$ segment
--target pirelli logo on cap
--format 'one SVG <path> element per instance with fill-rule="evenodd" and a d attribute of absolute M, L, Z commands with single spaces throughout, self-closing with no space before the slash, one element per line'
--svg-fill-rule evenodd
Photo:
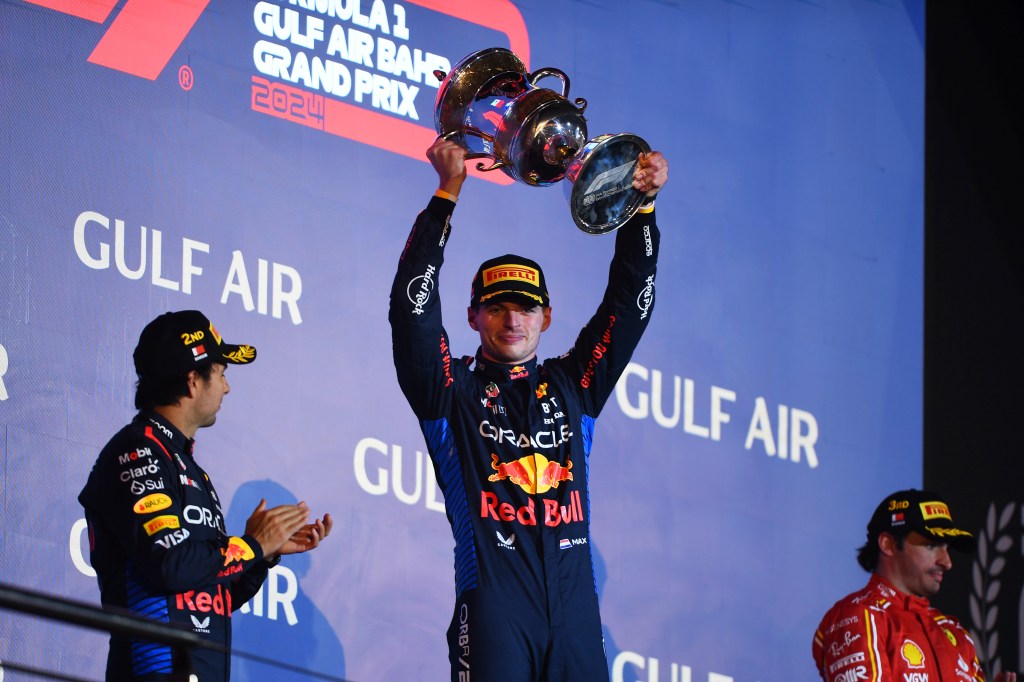
<path fill-rule="evenodd" d="M 535 286 L 539 286 L 539 273 L 536 269 L 521 265 L 500 265 L 485 269 L 483 272 L 483 285 L 487 287 L 502 282 L 512 281 L 525 282 Z"/>
<path fill-rule="evenodd" d="M 931 502 L 924 502 L 920 503 L 920 507 L 923 520 L 930 520 L 940 518 L 953 522 L 948 508 L 945 503 L 936 501 Z"/>

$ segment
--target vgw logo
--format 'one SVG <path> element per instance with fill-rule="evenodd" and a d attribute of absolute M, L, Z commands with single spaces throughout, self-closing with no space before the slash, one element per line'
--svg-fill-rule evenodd
<path fill-rule="evenodd" d="M 115 17 L 87 60 L 92 63 L 151 80 L 158 77 L 208 5 L 210 0 L 127 0 L 122 9 Z M 33 4 L 98 23 L 105 23 L 120 0 L 26 0 Z"/>

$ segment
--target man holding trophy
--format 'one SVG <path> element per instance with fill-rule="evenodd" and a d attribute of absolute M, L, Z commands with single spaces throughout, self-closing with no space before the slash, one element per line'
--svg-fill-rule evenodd
<path fill-rule="evenodd" d="M 621 190 L 637 196 L 637 207 L 617 230 L 607 289 L 600 305 L 567 355 L 537 362 L 539 335 L 550 326 L 552 311 L 543 273 L 536 262 L 510 253 L 484 262 L 473 279 L 467 321 L 481 339 L 475 358 L 453 359 L 443 325 L 436 283 L 452 228 L 450 221 L 467 175 L 465 159 L 475 157 L 450 136 L 440 135 L 426 153 L 439 178 L 438 190 L 417 218 L 398 265 L 390 305 L 394 358 L 400 386 L 421 424 L 455 539 L 456 604 L 447 637 L 452 681 L 591 682 L 608 678 L 590 544 L 588 470 L 594 423 L 636 347 L 651 317 L 660 233 L 655 222 L 654 197 L 668 180 L 668 164 L 660 152 L 642 152 L 587 182 L 595 191 L 617 172 L 624 184 Z"/>

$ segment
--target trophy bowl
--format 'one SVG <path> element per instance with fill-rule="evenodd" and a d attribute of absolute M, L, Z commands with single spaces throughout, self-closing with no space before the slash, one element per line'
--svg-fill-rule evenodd
<path fill-rule="evenodd" d="M 464 58 L 447 74 L 437 70 L 433 74 L 441 80 L 435 102 L 435 128 L 439 135 L 446 136 L 462 131 L 468 109 L 486 85 L 493 83 L 499 87 L 509 87 L 508 96 L 513 97 L 521 93 L 525 85 L 516 85 L 516 76 L 526 76 L 527 72 L 524 64 L 515 54 L 505 48 L 488 48 L 472 53 Z"/>
<path fill-rule="evenodd" d="M 587 142 L 587 127 L 583 115 L 587 102 L 581 98 L 568 100 L 569 79 L 561 70 L 547 67 L 528 74 L 523 63 L 514 54 L 504 48 L 489 48 L 471 54 L 459 62 L 450 73 L 434 72 L 441 81 L 435 105 L 435 127 L 439 135 L 456 142 L 468 150 L 467 159 L 491 158 L 492 165 L 477 164 L 479 171 L 500 170 L 513 179 L 534 186 L 551 184 L 564 178 L 567 164 Z M 555 77 L 562 81 L 561 93 L 537 86 L 536 82 L 545 77 Z"/>
<path fill-rule="evenodd" d="M 572 218 L 580 230 L 594 235 L 613 231 L 629 220 L 644 202 L 645 194 L 631 187 L 638 154 L 652 151 L 647 142 L 633 133 L 605 134 L 588 141 L 586 120 L 583 115 L 588 102 L 581 98 L 568 100 L 569 80 L 565 73 L 549 66 L 528 74 L 522 60 L 505 48 L 488 48 L 473 53 L 459 61 L 449 74 L 435 70 L 434 75 L 441 81 L 435 103 L 435 127 L 440 137 L 452 140 L 467 150 L 466 159 L 491 159 L 491 165 L 477 164 L 477 171 L 500 170 L 514 180 L 533 186 L 549 185 L 565 179 Z M 561 80 L 561 92 L 536 85 L 545 76 Z"/>
<path fill-rule="evenodd" d="M 603 234 L 618 229 L 634 215 L 645 199 L 645 193 L 632 187 L 633 176 L 639 154 L 651 152 L 649 144 L 643 139 L 632 133 L 603 134 L 588 142 L 569 163 L 566 172 L 566 180 L 570 183 L 565 186 L 569 201 L 571 214 L 578 228 L 590 234 Z"/>
<path fill-rule="evenodd" d="M 510 104 L 495 131 L 493 148 L 494 156 L 511 177 L 528 185 L 539 186 L 552 184 L 563 179 L 568 165 L 577 152 L 587 143 L 587 127 L 578 107 L 553 91 L 546 89 L 534 88 L 523 93 Z"/>

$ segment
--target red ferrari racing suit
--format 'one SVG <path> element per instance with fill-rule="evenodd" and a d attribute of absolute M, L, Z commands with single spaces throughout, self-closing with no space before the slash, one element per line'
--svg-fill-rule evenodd
<path fill-rule="evenodd" d="M 931 607 L 927 599 L 900 592 L 875 573 L 866 587 L 837 602 L 825 615 L 816 631 L 812 646 L 813 656 L 822 679 L 829 682 L 984 682 L 983 676 L 972 640 L 957 620 Z"/>
<path fill-rule="evenodd" d="M 481 357 L 453 359 L 442 319 L 437 285 L 455 203 L 435 196 L 417 218 L 400 261 L 391 294 L 390 315 L 398 380 L 424 434 L 454 536 L 456 603 L 448 635 L 452 681 L 576 680 L 590 682 L 608 678 L 590 544 L 588 474 L 594 422 L 626 366 L 649 321 L 652 310 L 659 237 L 653 210 L 639 213 L 617 232 L 607 288 L 598 310 L 579 335 L 572 349 L 562 357 L 513 365 L 495 364 Z"/>
<path fill-rule="evenodd" d="M 157 413 L 142 411 L 109 441 L 99 456 L 79 499 L 85 510 L 89 529 L 92 567 L 97 571 L 102 603 L 159 621 L 182 624 L 199 636 L 226 649 L 230 647 L 231 614 L 256 594 L 266 577 L 270 564 L 263 560 L 262 548 L 251 536 L 229 537 L 225 532 L 221 505 L 210 479 L 192 457 L 193 442 Z M 121 681 L 166 680 L 174 664 L 169 646 L 112 635 L 105 679 Z M 193 669 L 200 682 L 227 682 L 231 654 L 203 649 L 192 652 Z"/>

